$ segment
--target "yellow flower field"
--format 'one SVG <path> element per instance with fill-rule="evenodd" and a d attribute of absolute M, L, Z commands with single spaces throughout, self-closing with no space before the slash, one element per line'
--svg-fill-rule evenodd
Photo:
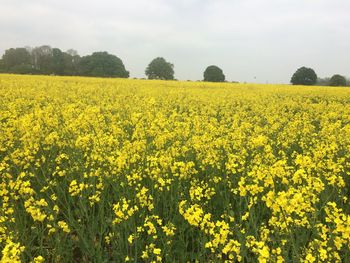
<path fill-rule="evenodd" d="M 343 88 L 245 84 L 107 79 L 68 77 L 52 77 L 0 75 L 0 262 L 238 262 L 350 262 L 350 88 Z"/>

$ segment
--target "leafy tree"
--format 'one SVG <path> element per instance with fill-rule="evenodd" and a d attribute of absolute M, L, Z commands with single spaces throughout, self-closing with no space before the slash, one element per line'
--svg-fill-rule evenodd
<path fill-rule="evenodd" d="M 49 68 L 50 74 L 60 75 L 63 75 L 64 73 L 64 54 L 61 50 L 57 48 L 53 48 L 52 51 L 52 59 L 50 65 L 50 70 Z"/>
<path fill-rule="evenodd" d="M 34 48 L 31 53 L 33 67 L 39 72 L 42 74 L 52 74 L 53 72 L 52 68 L 53 66 L 53 50 L 50 46 L 46 45 L 42 45 L 44 46 L 36 47 Z"/>
<path fill-rule="evenodd" d="M 347 84 L 346 79 L 345 77 L 338 74 L 336 74 L 332 76 L 329 82 L 329 85 L 332 86 L 346 86 Z"/>
<path fill-rule="evenodd" d="M 291 83 L 294 85 L 313 85 L 315 84 L 317 80 L 317 76 L 314 70 L 310 68 L 305 67 L 301 67 L 294 73 L 291 79 Z"/>
<path fill-rule="evenodd" d="M 0 73 L 6 72 L 5 71 L 4 64 L 2 59 L 0 59 Z"/>
<path fill-rule="evenodd" d="M 161 57 L 157 57 L 150 62 L 145 71 L 146 76 L 150 79 L 154 79 L 173 80 L 174 78 L 174 65 L 168 62 L 163 58 Z"/>
<path fill-rule="evenodd" d="M 126 70 L 124 65 L 121 59 L 116 56 L 110 54 L 106 52 L 96 52 L 91 55 L 86 56 L 82 57 L 79 63 L 79 74 L 86 76 L 107 77 L 112 77 L 129 78 L 129 71 Z"/>
<path fill-rule="evenodd" d="M 212 66 L 208 66 L 204 72 L 204 81 L 215 82 L 224 82 L 225 80 L 225 76 L 223 73 L 222 69 L 214 65 L 210 65 Z"/>
<path fill-rule="evenodd" d="M 40 74 L 40 72 L 38 72 L 31 66 L 33 65 L 27 64 L 23 64 L 21 65 L 17 65 L 11 68 L 11 73 L 20 74 Z"/>
<path fill-rule="evenodd" d="M 15 73 L 26 73 L 25 70 L 19 70 L 25 68 L 30 70 L 31 68 L 31 58 L 30 54 L 26 48 L 11 48 L 7 50 L 6 50 L 2 58 L 4 70 L 8 72 Z"/>
<path fill-rule="evenodd" d="M 78 75 L 80 59 L 81 59 L 77 52 L 73 53 L 68 51 L 63 53 L 63 57 L 64 69 L 63 75 L 70 75 L 68 76 Z"/>
<path fill-rule="evenodd" d="M 64 53 L 58 48 L 51 48 L 50 46 L 44 45 L 45 46 L 35 47 L 31 52 L 31 56 L 33 68 L 35 68 L 39 73 L 44 74 L 48 74 L 63 75 L 64 73 Z"/>

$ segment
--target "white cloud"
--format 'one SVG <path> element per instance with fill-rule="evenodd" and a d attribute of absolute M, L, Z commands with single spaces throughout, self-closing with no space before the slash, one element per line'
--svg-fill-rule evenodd
<path fill-rule="evenodd" d="M 106 50 L 121 57 L 133 76 L 141 77 L 148 62 L 156 56 L 163 56 L 175 64 L 176 77 L 180 79 L 201 79 L 205 67 L 210 64 L 216 64 L 221 67 L 229 80 L 269 82 L 288 82 L 292 73 L 301 65 L 313 66 L 320 76 L 328 76 L 334 73 L 341 73 L 349 76 L 350 60 L 348 53 L 350 46 L 350 15 L 350 2 L 346 0 L 321 0 L 315 1 L 293 0 L 201 0 L 136 0 L 127 2 L 108 0 L 95 1 L 41 0 L 30 1 L 20 0 L 0 0 L 0 30 L 1 34 L 0 53 L 11 47 L 47 44 L 63 49 L 74 48 L 84 55 L 99 50 Z"/>

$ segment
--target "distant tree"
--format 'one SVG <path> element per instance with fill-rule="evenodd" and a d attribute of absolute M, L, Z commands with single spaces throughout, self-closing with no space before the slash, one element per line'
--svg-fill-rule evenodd
<path fill-rule="evenodd" d="M 206 68 L 203 75 L 204 75 L 204 81 L 215 82 L 224 82 L 225 80 L 225 76 L 223 73 L 222 69 L 214 65 L 211 65 Z"/>
<path fill-rule="evenodd" d="M 10 72 L 12 73 L 19 74 L 40 74 L 40 72 L 38 72 L 34 69 L 32 65 L 28 64 L 22 64 L 24 65 L 19 65 L 12 67 Z"/>
<path fill-rule="evenodd" d="M 0 59 L 0 73 L 6 72 L 5 71 L 4 64 L 2 59 Z"/>
<path fill-rule="evenodd" d="M 336 74 L 332 76 L 329 82 L 329 85 L 332 86 L 346 86 L 347 84 L 346 79 L 345 77 L 338 74 Z"/>
<path fill-rule="evenodd" d="M 64 53 L 58 48 L 53 48 L 52 51 L 52 60 L 50 64 L 50 70 L 49 68 L 50 74 L 60 75 L 64 75 L 64 66 L 65 68 L 64 59 Z"/>
<path fill-rule="evenodd" d="M 81 59 L 77 52 L 73 53 L 67 51 L 63 53 L 64 72 L 64 73 L 62 74 L 71 76 L 75 75 L 78 75 L 80 59 Z"/>
<path fill-rule="evenodd" d="M 312 85 L 316 84 L 317 78 L 317 76 L 314 70 L 310 68 L 305 67 L 301 67 L 294 73 L 291 79 L 291 83 L 294 85 Z"/>
<path fill-rule="evenodd" d="M 45 46 L 36 47 L 32 49 L 31 50 L 31 60 L 33 67 L 38 73 L 43 74 L 48 74 L 63 75 L 64 73 L 64 53 L 58 48 L 52 48 L 47 45 L 43 45 Z"/>
<path fill-rule="evenodd" d="M 79 63 L 79 74 L 86 76 L 107 77 L 112 77 L 129 78 L 129 71 L 126 70 L 124 65 L 121 59 L 116 56 L 110 54 L 106 52 L 96 52 L 91 55 L 86 56 L 82 57 Z"/>
<path fill-rule="evenodd" d="M 150 79 L 154 79 L 173 80 L 174 78 L 174 65 L 168 62 L 163 58 L 161 57 L 157 57 L 150 62 L 145 71 L 146 76 Z"/>
<path fill-rule="evenodd" d="M 21 74 L 30 73 L 31 69 L 31 58 L 30 54 L 27 50 L 26 48 L 11 48 L 7 50 L 6 50 L 2 58 L 3 67 L 4 71 L 12 73 L 19 73 Z"/>
<path fill-rule="evenodd" d="M 50 46 L 46 45 L 41 46 L 33 48 L 31 54 L 33 67 L 40 73 L 43 74 L 53 74 L 53 50 Z"/>

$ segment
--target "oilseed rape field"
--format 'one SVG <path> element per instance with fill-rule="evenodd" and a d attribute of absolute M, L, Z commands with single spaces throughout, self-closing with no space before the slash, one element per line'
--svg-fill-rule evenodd
<path fill-rule="evenodd" d="M 262 262 L 350 262 L 350 88 L 342 88 L 246 84 L 110 79 L 71 77 L 0 75 L 0 262 Z"/>

